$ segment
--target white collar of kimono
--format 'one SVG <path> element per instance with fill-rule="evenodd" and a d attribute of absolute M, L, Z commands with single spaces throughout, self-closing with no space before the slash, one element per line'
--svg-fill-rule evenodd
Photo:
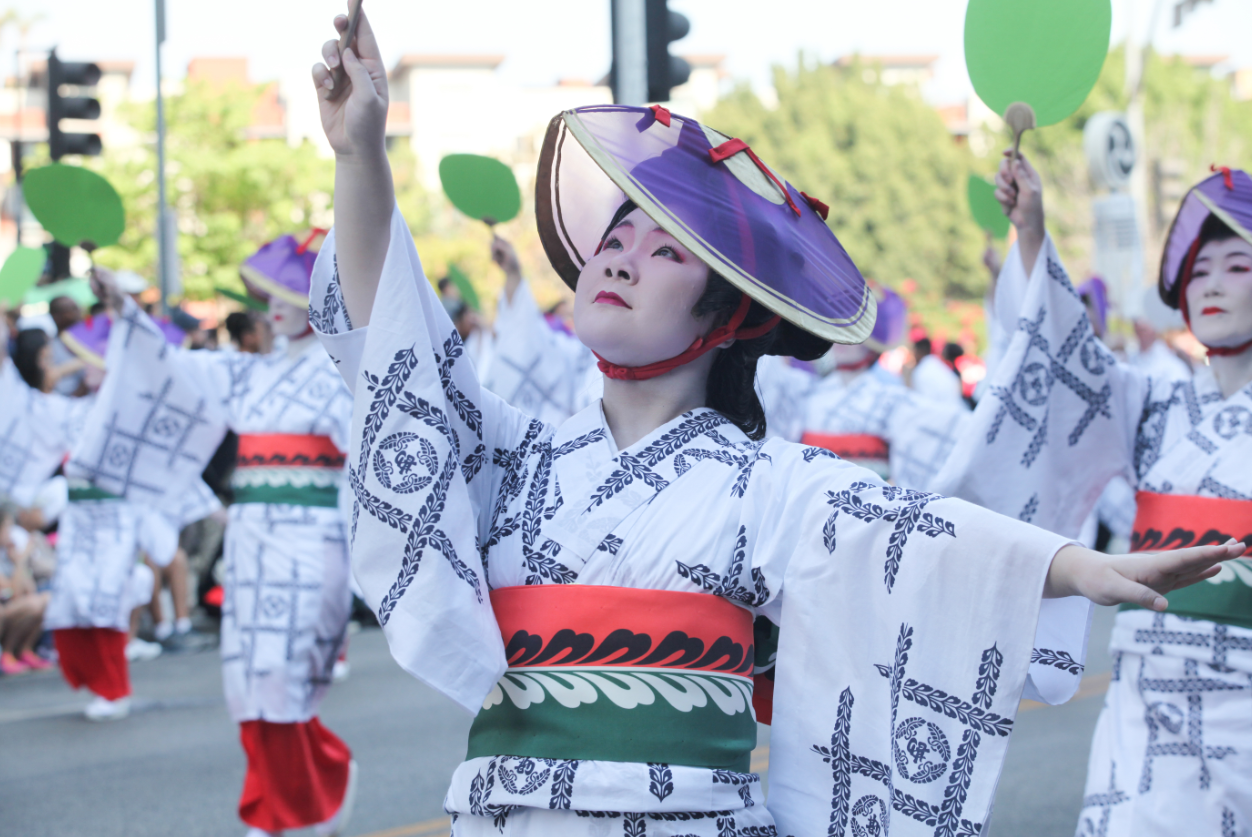
<path fill-rule="evenodd" d="M 661 426 L 623 451 L 617 451 L 603 413 L 602 403 L 598 400 L 560 425 L 552 440 L 553 451 L 559 451 L 566 445 L 570 452 L 554 457 L 553 467 L 564 503 L 545 529 L 545 534 L 585 561 L 624 518 L 678 479 L 715 463 L 699 459 L 680 474 L 674 469 L 673 458 L 691 445 L 700 441 L 721 447 L 724 441 L 736 447 L 753 444 L 739 428 L 711 409 L 700 408 L 681 415 Z M 596 493 L 614 478 L 620 484 L 608 497 L 598 500 Z M 691 438 L 685 441 L 671 437 L 667 445 L 664 436 L 681 430 L 685 426 L 692 430 Z M 601 437 L 582 447 L 574 443 L 598 431 Z M 637 476 L 641 471 L 648 471 L 649 480 Z"/>

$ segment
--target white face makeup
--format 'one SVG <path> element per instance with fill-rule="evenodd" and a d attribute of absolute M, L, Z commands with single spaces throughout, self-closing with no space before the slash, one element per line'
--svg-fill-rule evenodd
<path fill-rule="evenodd" d="M 1186 288 L 1191 330 L 1199 341 L 1209 347 L 1233 347 L 1252 340 L 1252 244 L 1237 236 L 1221 241 L 1211 241 L 1203 246 L 1196 257 L 1191 279 Z"/>
<path fill-rule="evenodd" d="M 608 236 L 600 252 L 588 260 L 580 274 L 574 302 L 575 327 L 580 340 L 603 358 L 617 365 L 637 367 L 668 359 L 685 351 L 696 338 L 710 331 L 711 315 L 698 321 L 690 312 L 706 288 L 709 268 L 651 220 L 642 210 L 635 209 Z"/>
<path fill-rule="evenodd" d="M 275 336 L 282 336 L 293 338 L 304 334 L 309 325 L 308 312 L 307 308 L 294 305 L 276 296 L 271 296 L 267 315 L 267 319 Z"/>

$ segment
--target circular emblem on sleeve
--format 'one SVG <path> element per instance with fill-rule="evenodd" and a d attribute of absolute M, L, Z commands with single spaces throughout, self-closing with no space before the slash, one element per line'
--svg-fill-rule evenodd
<path fill-rule="evenodd" d="M 897 729 L 892 743 L 893 755 L 897 769 L 902 777 L 919 784 L 928 783 L 940 778 L 946 773 L 951 753 L 948 741 L 942 730 L 935 724 L 918 717 L 906 719 Z"/>

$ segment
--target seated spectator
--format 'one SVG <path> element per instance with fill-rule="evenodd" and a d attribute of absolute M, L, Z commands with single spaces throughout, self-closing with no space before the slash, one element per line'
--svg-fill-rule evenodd
<path fill-rule="evenodd" d="M 0 671 L 5 675 L 15 675 L 51 667 L 51 663 L 35 653 L 34 648 L 41 635 L 44 612 L 47 606 L 50 594 L 46 592 L 38 592 L 29 567 L 32 539 L 15 521 L 15 510 L 10 504 L 0 505 Z"/>

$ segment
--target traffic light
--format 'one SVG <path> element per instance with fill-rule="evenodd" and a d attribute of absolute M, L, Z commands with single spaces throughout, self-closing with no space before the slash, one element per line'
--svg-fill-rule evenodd
<path fill-rule="evenodd" d="M 608 76 L 616 103 L 638 106 L 651 102 L 662 102 L 670 100 L 672 88 L 687 82 L 691 67 L 685 60 L 669 54 L 669 44 L 687 35 L 690 27 L 687 17 L 668 9 L 668 0 L 610 0 L 613 31 L 613 62 Z"/>
<path fill-rule="evenodd" d="M 648 100 L 654 102 L 668 101 L 671 96 L 671 89 L 684 83 L 689 79 L 691 68 L 687 60 L 669 54 L 669 44 L 686 36 L 690 30 L 689 20 L 682 14 L 668 9 L 668 0 L 646 0 L 646 20 L 645 24 L 646 40 Z"/>
<path fill-rule="evenodd" d="M 57 56 L 53 49 L 49 54 L 47 72 L 48 94 L 47 119 L 51 159 L 57 160 L 66 155 L 99 155 L 103 149 L 101 139 L 98 133 L 67 132 L 61 128 L 60 121 L 66 119 L 90 120 L 99 119 L 101 111 L 99 101 L 94 96 L 82 95 L 62 95 L 61 87 L 94 87 L 101 79 L 101 70 L 97 64 L 88 62 L 63 62 Z"/>

